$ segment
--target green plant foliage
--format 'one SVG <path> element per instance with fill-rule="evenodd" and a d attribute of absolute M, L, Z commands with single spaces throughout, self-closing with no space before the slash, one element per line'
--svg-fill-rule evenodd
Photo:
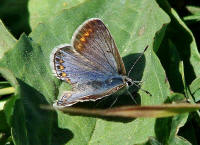
<path fill-rule="evenodd" d="M 191 94 L 193 95 L 195 102 L 196 102 L 200 101 L 200 85 L 199 87 L 200 82 L 200 78 L 196 78 L 191 84 L 190 86 Z"/>
<path fill-rule="evenodd" d="M 191 15 L 183 17 L 185 18 L 183 19 L 187 22 L 186 23 L 190 22 L 190 23 L 194 22 L 192 23 L 200 21 L 200 7 L 194 6 L 187 6 L 187 10 L 191 13 L 193 13 Z"/>
<path fill-rule="evenodd" d="M 5 27 L 2 22 L 1 20 L 0 23 L 0 39 L 1 37 L 0 44 L 0 58 L 2 58 L 5 52 L 9 49 L 13 47 L 13 46 L 16 42 L 15 38 L 12 36 L 11 35 Z"/>
<path fill-rule="evenodd" d="M 186 101 L 187 92 L 191 89 L 192 103 L 199 102 L 199 88 L 200 84 L 199 80 L 200 72 L 200 58 L 193 34 L 180 18 L 174 9 L 168 10 L 172 7 L 165 1 L 160 2 L 145 0 L 136 0 L 132 1 L 118 0 L 114 1 L 100 0 L 75 0 L 43 1 L 35 0 L 29 2 L 28 6 L 30 14 L 30 24 L 32 31 L 29 35 L 23 34 L 16 41 L 1 22 L 0 25 L 0 72 L 3 78 L 8 81 L 15 92 L 6 99 L 2 108 L 4 115 L 4 121 L 6 128 L 11 130 L 10 135 L 15 145 L 55 145 L 70 144 L 83 145 L 87 144 L 94 145 L 107 144 L 111 145 L 154 144 L 183 144 L 188 145 L 192 143 L 178 134 L 180 128 L 184 126 L 188 119 L 189 113 L 180 114 L 174 117 L 162 118 L 137 118 L 133 119 L 109 117 L 85 116 L 81 115 L 72 115 L 66 114 L 60 111 L 53 111 L 41 109 L 40 105 L 51 105 L 63 91 L 68 90 L 72 87 L 56 78 L 52 73 L 49 62 L 51 53 L 54 47 L 60 44 L 71 42 L 71 38 L 76 28 L 89 18 L 100 18 L 106 24 L 112 35 L 119 49 L 127 70 L 127 72 L 147 45 L 149 46 L 143 57 L 135 66 L 131 76 L 135 80 L 143 80 L 142 88 L 149 91 L 153 96 L 150 96 L 139 89 L 136 99 L 142 105 L 160 105 L 167 102 L 178 103 L 182 103 Z M 130 105 L 132 100 L 125 93 L 119 97 L 119 102 L 115 105 Z M 77 104 L 88 109 L 94 109 L 97 103 L 93 102 Z M 1 82 L 0 88 L 8 87 Z M 134 93 L 135 87 L 129 89 Z M 3 127 L 0 126 L 0 134 Z"/>

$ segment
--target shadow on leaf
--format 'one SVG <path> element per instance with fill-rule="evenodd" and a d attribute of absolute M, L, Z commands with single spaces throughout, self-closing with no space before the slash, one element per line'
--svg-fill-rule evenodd
<path fill-rule="evenodd" d="M 14 113 L 12 125 L 13 127 L 13 134 L 16 141 L 20 144 L 28 144 L 28 142 L 30 142 L 34 144 L 51 144 L 51 142 L 56 145 L 62 145 L 62 144 L 67 142 L 73 138 L 73 134 L 70 130 L 66 129 L 62 129 L 58 128 L 57 120 L 57 116 L 56 112 L 54 112 L 47 110 L 41 109 L 40 106 L 42 104 L 49 105 L 44 96 L 35 89 L 22 81 L 23 80 L 17 79 L 20 85 L 20 99 L 17 100 L 14 107 Z"/>

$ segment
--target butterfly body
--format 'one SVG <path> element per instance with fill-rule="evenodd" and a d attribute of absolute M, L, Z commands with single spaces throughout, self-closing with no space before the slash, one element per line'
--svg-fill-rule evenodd
<path fill-rule="evenodd" d="M 60 79 L 72 85 L 72 91 L 66 91 L 54 105 L 54 107 L 65 107 L 70 106 L 78 102 L 89 101 L 94 101 L 100 99 L 104 97 L 112 94 L 132 84 L 132 80 L 126 76 L 126 71 L 124 65 L 114 41 L 110 33 L 107 28 L 101 20 L 97 18 L 93 18 L 88 20 L 81 25 L 76 31 L 73 36 L 71 44 L 63 44 L 55 47 L 52 53 L 50 58 L 51 66 L 56 76 Z"/>

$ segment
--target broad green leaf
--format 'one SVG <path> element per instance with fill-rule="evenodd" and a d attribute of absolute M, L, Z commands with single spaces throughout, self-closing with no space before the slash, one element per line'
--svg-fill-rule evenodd
<path fill-rule="evenodd" d="M 9 50 L 4 58 L 4 61 L 1 62 L 1 66 L 5 66 L 9 68 L 15 75 L 19 84 L 20 88 L 18 96 L 19 97 L 16 101 L 14 105 L 14 111 L 11 122 L 12 128 L 12 132 L 15 144 L 48 144 L 50 143 L 52 133 L 51 129 L 52 125 L 52 113 L 46 112 L 39 109 L 39 104 L 45 104 L 46 100 L 41 93 L 47 92 L 45 94 L 50 94 L 54 89 L 55 84 L 52 79 L 52 75 L 46 75 L 48 69 L 45 68 L 45 63 L 43 55 L 40 48 L 34 43 L 32 47 L 32 42 L 23 34 L 20 40 L 19 40 L 14 48 Z M 46 81 L 46 85 L 40 85 L 45 83 Z M 52 94 L 48 96 L 54 96 Z"/>
<path fill-rule="evenodd" d="M 70 9 L 71 7 L 75 7 L 77 5 L 81 3 L 84 3 L 85 0 L 60 0 L 52 1 L 44 0 L 46 1 L 36 0 L 32 0 L 34 1 L 29 1 L 28 8 L 29 8 L 30 16 L 30 24 L 32 29 L 34 29 L 39 23 L 49 21 L 47 20 L 53 16 L 51 15 L 54 15 L 60 11 L 64 10 L 65 9 Z"/>
<path fill-rule="evenodd" d="M 5 52 L 9 49 L 13 47 L 16 42 L 15 38 L 10 34 L 3 24 L 1 20 L 0 22 L 0 39 L 1 37 L 0 42 L 0 59 L 2 58 Z"/>
<path fill-rule="evenodd" d="M 41 23 L 36 27 L 31 35 L 31 39 L 23 35 L 21 37 L 14 48 L 9 50 L 4 56 L 0 65 L 9 68 L 14 74 L 20 85 L 20 91 L 19 95 L 20 99 L 15 104 L 15 110 L 13 118 L 13 132 L 15 144 L 35 144 L 40 145 L 47 144 L 127 144 L 142 143 L 148 140 L 148 136 L 155 136 L 155 119 L 148 119 L 122 120 L 112 119 L 108 120 L 101 118 L 74 116 L 67 115 L 60 112 L 56 114 L 39 109 L 39 104 L 52 104 L 58 95 L 60 87 L 60 81 L 52 75 L 49 64 L 49 57 L 52 50 L 55 46 L 64 43 L 70 43 L 71 37 L 75 30 L 81 23 L 89 18 L 96 17 L 101 18 L 108 27 L 112 35 L 116 42 L 128 71 L 134 62 L 134 61 L 147 45 L 149 45 L 148 49 L 145 53 L 145 57 L 135 66 L 132 77 L 136 80 L 144 80 L 142 87 L 150 92 L 153 96 L 151 97 L 143 92 L 139 91 L 142 105 L 159 104 L 163 103 L 170 93 L 169 89 L 169 85 L 165 80 L 165 73 L 158 59 L 153 50 L 154 39 L 156 32 L 161 30 L 164 24 L 169 23 L 169 17 L 158 6 L 155 1 L 142 0 L 130 1 L 87 0 L 75 6 L 61 11 L 50 18 L 48 22 Z M 120 98 L 123 100 L 128 100 L 128 96 L 124 95 Z M 87 103 L 80 103 L 87 105 Z"/>
<path fill-rule="evenodd" d="M 146 143 L 140 144 L 136 144 L 139 145 L 162 145 L 156 138 L 152 137 L 150 137 L 148 141 Z"/>
<path fill-rule="evenodd" d="M 190 92 L 191 94 L 194 98 L 195 102 L 196 102 L 200 101 L 200 78 L 197 78 L 191 83 L 190 88 Z"/>
<path fill-rule="evenodd" d="M 54 18 L 52 18 L 48 25 L 43 24 L 39 25 L 31 35 L 32 39 L 42 46 L 41 47 L 44 52 L 46 59 L 49 60 L 49 56 L 53 48 L 54 47 L 62 43 L 70 43 L 72 35 L 76 28 L 85 20 L 92 17 L 100 17 L 108 27 L 117 44 L 128 70 L 138 55 L 133 54 L 142 52 L 146 45 L 149 45 L 149 49 L 145 52 L 146 62 L 143 59 L 143 63 L 140 62 L 135 68 L 133 74 L 133 78 L 137 79 L 141 79 L 145 64 L 144 76 L 143 78 L 145 82 L 143 87 L 151 92 L 152 97 L 140 92 L 142 104 L 158 104 L 164 101 L 169 94 L 169 87 L 167 83 L 165 85 L 165 74 L 157 58 L 152 50 L 153 38 L 158 30 L 162 29 L 162 25 L 169 22 L 168 16 L 159 9 L 154 1 L 137 1 L 129 2 L 115 1 L 115 3 L 108 1 L 88 1 L 76 7 L 62 11 Z M 120 144 L 124 143 L 129 144 L 143 142 L 148 139 L 148 136 L 154 136 L 154 127 L 155 119 L 139 119 L 126 123 L 113 121 L 109 121 L 102 119 L 98 119 L 83 117 L 65 115 L 58 111 L 58 119 L 59 127 L 70 129 L 74 135 L 73 139 L 69 141 L 69 144 Z M 149 128 L 144 132 L 141 128 Z M 126 132 L 130 132 L 127 137 Z M 44 31 L 44 33 L 40 32 Z"/>

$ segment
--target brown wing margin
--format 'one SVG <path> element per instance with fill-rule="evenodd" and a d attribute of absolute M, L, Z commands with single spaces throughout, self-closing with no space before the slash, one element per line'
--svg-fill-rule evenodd
<path fill-rule="evenodd" d="M 72 44 L 76 51 L 80 53 L 90 59 L 94 63 L 96 63 L 96 66 L 100 65 L 104 65 L 105 66 L 105 70 L 111 69 L 115 72 L 116 70 L 119 74 L 126 75 L 126 71 L 124 65 L 124 64 L 114 41 L 109 31 L 105 25 L 100 19 L 96 18 L 93 18 L 86 21 L 77 29 L 72 38 Z M 100 64 L 98 60 L 103 60 Z M 101 64 L 104 62 L 106 62 L 106 64 Z"/>

